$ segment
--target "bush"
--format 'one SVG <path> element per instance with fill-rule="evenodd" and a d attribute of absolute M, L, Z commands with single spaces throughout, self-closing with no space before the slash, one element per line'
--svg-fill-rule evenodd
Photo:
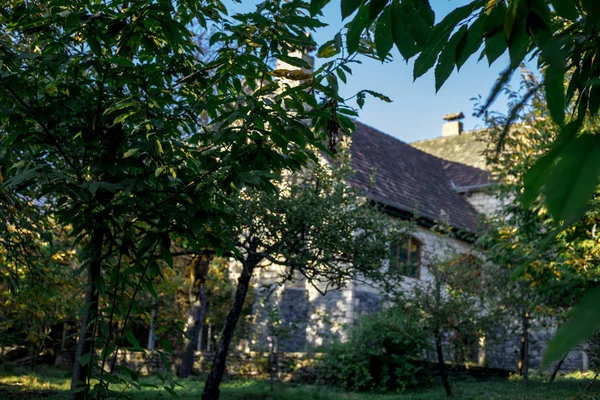
<path fill-rule="evenodd" d="M 322 360 L 321 368 L 327 372 L 327 382 L 349 390 L 358 391 L 372 390 L 385 392 L 396 391 L 400 392 L 417 385 L 419 378 L 426 377 L 427 371 L 425 362 L 423 362 L 427 341 L 420 324 L 416 318 L 411 318 L 397 308 L 390 308 L 375 314 L 362 317 L 357 324 L 350 330 L 348 342 L 335 342 L 327 346 L 324 350 L 326 354 Z"/>

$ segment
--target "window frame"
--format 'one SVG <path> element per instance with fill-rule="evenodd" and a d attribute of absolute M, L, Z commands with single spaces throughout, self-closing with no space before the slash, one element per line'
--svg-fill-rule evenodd
<path fill-rule="evenodd" d="M 390 268 L 398 270 L 400 267 L 400 253 L 403 246 L 406 246 L 407 250 L 407 258 L 406 262 L 411 263 L 413 254 L 416 253 L 416 273 L 414 276 L 402 274 L 404 276 L 414 279 L 421 279 L 422 253 L 422 242 L 418 239 L 410 235 L 407 240 L 394 244 L 393 248 L 395 252 L 393 260 L 390 261 Z M 410 250 L 414 242 L 416 246 L 416 250 L 414 252 Z"/>

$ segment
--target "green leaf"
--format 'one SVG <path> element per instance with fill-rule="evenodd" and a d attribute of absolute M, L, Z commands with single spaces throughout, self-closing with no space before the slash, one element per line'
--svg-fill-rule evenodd
<path fill-rule="evenodd" d="M 441 22 L 436 25 L 426 48 L 421 53 L 415 62 L 413 73 L 413 78 L 416 79 L 424 74 L 434 66 L 439 54 L 445 46 L 448 39 L 458 23 L 469 17 L 478 6 L 481 0 L 476 0 L 466 5 L 457 8 L 450 12 Z M 454 66 L 454 57 L 452 57 L 452 63 Z"/>
<path fill-rule="evenodd" d="M 154 299 L 158 300 L 159 296 L 154 287 L 153 283 L 150 281 L 145 281 L 144 283 L 144 287 L 149 291 Z"/>
<path fill-rule="evenodd" d="M 341 0 L 341 8 L 342 20 L 346 18 L 356 11 L 358 9 L 362 2 L 362 0 Z"/>
<path fill-rule="evenodd" d="M 549 0 L 552 6 L 558 15 L 569 20 L 574 21 L 578 18 L 578 12 L 576 6 L 576 2 L 572 0 Z"/>
<path fill-rule="evenodd" d="M 365 97 L 366 97 L 364 92 L 358 92 L 356 98 L 357 104 L 361 110 L 364 106 L 365 102 Z"/>
<path fill-rule="evenodd" d="M 457 70 L 459 70 L 465 63 L 480 47 L 483 42 L 483 28 L 484 18 L 479 16 L 475 21 L 468 29 L 467 33 L 461 39 L 456 48 L 455 60 L 456 62 Z"/>
<path fill-rule="evenodd" d="M 369 4 L 369 18 L 372 20 L 376 19 L 380 14 L 385 7 L 388 1 L 389 0 L 371 0 Z"/>
<path fill-rule="evenodd" d="M 454 68 L 456 56 L 455 55 L 457 46 L 467 32 L 467 27 L 463 25 L 450 39 L 440 54 L 435 71 L 435 84 L 436 92 L 438 92 L 441 87 L 451 74 Z"/>
<path fill-rule="evenodd" d="M 381 93 L 370 90 L 363 90 L 357 93 L 357 97 L 362 96 L 364 102 L 364 94 L 368 94 L 378 99 L 387 103 L 391 103 L 392 101 L 389 97 L 382 94 Z"/>
<path fill-rule="evenodd" d="M 306 16 L 296 15 L 292 15 L 285 19 L 285 22 L 289 25 L 293 25 L 302 29 L 311 28 L 319 28 L 329 26 L 325 23 L 316 18 Z"/>
<path fill-rule="evenodd" d="M 404 18 L 404 22 L 403 27 L 410 33 L 414 40 L 419 46 L 423 47 L 427 46 L 428 43 L 433 30 L 431 24 L 425 21 L 422 16 L 415 7 L 411 7 L 410 2 L 403 1 L 405 2 L 400 3 L 400 11 Z"/>
<path fill-rule="evenodd" d="M 366 6 L 361 6 L 358 11 L 356 15 L 348 27 L 348 31 L 346 36 L 347 40 L 347 48 L 349 53 L 351 54 L 355 53 L 358 49 L 362 32 L 369 26 L 368 9 Z"/>
<path fill-rule="evenodd" d="M 398 0 L 396 0 L 391 4 L 392 35 L 394 42 L 400 53 L 406 61 L 418 53 L 419 49 L 414 39 L 407 29 L 407 24 L 402 6 Z"/>
<path fill-rule="evenodd" d="M 552 170 L 544 191 L 547 206 L 550 213 L 556 220 L 570 220 L 582 215 L 597 186 L 600 173 L 600 135 L 583 134 L 568 142 L 561 153 L 560 158 Z"/>
<path fill-rule="evenodd" d="M 552 119 L 559 125 L 563 124 L 565 116 L 565 89 L 564 84 L 566 65 L 566 56 L 562 49 L 558 39 L 553 37 L 547 26 L 540 21 L 540 25 L 536 30 L 536 38 L 540 46 L 543 61 L 546 66 L 544 73 L 544 86 L 546 94 L 547 105 Z"/>
<path fill-rule="evenodd" d="M 485 39 L 485 47 L 484 51 L 490 65 L 497 59 L 507 50 L 508 46 L 503 32 L 499 31 L 494 35 Z"/>
<path fill-rule="evenodd" d="M 341 80 L 346 84 L 347 82 L 347 78 L 345 73 L 342 68 L 338 68 L 337 70 L 336 68 L 336 73 L 340 79 Z"/>
<path fill-rule="evenodd" d="M 166 356 L 163 351 L 158 351 L 159 354 L 164 366 L 168 369 L 170 368 L 170 364 L 171 364 Z"/>
<path fill-rule="evenodd" d="M 124 57 L 112 57 L 107 59 L 108 63 L 113 63 L 124 67 L 128 67 L 129 68 L 134 67 L 134 63 L 130 60 Z"/>
<path fill-rule="evenodd" d="M 523 4 L 523 0 L 509 0 L 507 12 L 505 13 L 504 26 L 504 32 L 506 37 L 510 38 L 515 24 L 517 21 L 519 16 L 519 12 L 521 8 L 521 4 Z"/>
<path fill-rule="evenodd" d="M 178 44 L 181 38 L 178 28 L 174 22 L 170 18 L 162 20 L 160 25 L 162 29 L 163 34 L 168 42 L 172 45 Z"/>
<path fill-rule="evenodd" d="M 293 57 L 288 55 L 280 54 L 278 54 L 274 57 L 276 58 L 292 66 L 293 66 L 305 69 L 311 69 L 311 65 L 306 61 L 301 58 L 297 57 Z"/>
<path fill-rule="evenodd" d="M 517 67 L 521 64 L 525 57 L 528 52 L 530 43 L 530 38 L 525 28 L 525 23 L 521 21 L 514 24 L 511 35 L 507 43 L 511 62 L 511 65 Z"/>
<path fill-rule="evenodd" d="M 87 43 L 94 54 L 98 57 L 102 57 L 102 51 L 100 43 L 94 34 L 93 33 L 88 36 L 88 38 Z"/>
<path fill-rule="evenodd" d="M 317 57 L 325 59 L 330 58 L 340 53 L 341 49 L 337 46 L 334 40 L 330 40 L 322 45 L 318 50 L 317 53 Z"/>
<path fill-rule="evenodd" d="M 423 21 L 429 25 L 429 26 L 433 26 L 435 19 L 435 14 L 430 4 L 429 0 L 408 0 L 406 2 L 408 7 L 413 7 L 419 15 Z"/>
<path fill-rule="evenodd" d="M 588 289 L 577 305 L 574 306 L 566 315 L 567 320 L 558 330 L 555 336 L 549 343 L 545 352 L 542 363 L 542 369 L 546 369 L 551 363 L 557 361 L 567 354 L 574 347 L 582 343 L 599 329 L 600 321 L 600 310 L 597 308 L 600 303 L 600 288 L 597 287 Z"/>
<path fill-rule="evenodd" d="M 552 170 L 553 165 L 556 160 L 556 154 L 552 152 L 549 152 L 537 160 L 537 162 L 524 174 L 524 190 L 521 199 L 522 203 L 526 206 L 530 205 L 537 197 L 548 179 Z"/>
<path fill-rule="evenodd" d="M 141 347 L 138 341 L 134 335 L 131 330 L 126 330 L 125 333 L 125 335 L 129 343 L 136 349 L 141 349 Z"/>
<path fill-rule="evenodd" d="M 131 148 L 133 149 L 129 149 L 123 156 L 123 158 L 126 158 L 131 156 L 137 153 L 140 149 L 138 148 Z"/>
<path fill-rule="evenodd" d="M 329 0 L 311 0 L 310 5 L 309 11 L 311 16 L 315 16 L 319 14 L 324 7 L 326 5 L 331 1 Z"/>
<path fill-rule="evenodd" d="M 413 79 L 415 80 L 423 75 L 428 71 L 434 66 L 439 54 L 443 48 L 448 39 L 449 32 L 442 37 L 434 39 L 434 43 L 422 51 L 415 61 L 413 71 Z"/>
<path fill-rule="evenodd" d="M 85 366 L 89 364 L 91 360 L 91 353 L 88 353 L 83 355 L 78 358 L 79 363 L 83 366 Z"/>
<path fill-rule="evenodd" d="M 93 182 L 89 182 L 88 188 L 89 188 L 90 193 L 95 194 L 100 186 L 100 182 L 96 181 L 91 181 Z"/>
<path fill-rule="evenodd" d="M 392 33 L 392 15 L 391 11 L 392 7 L 388 7 L 382 12 L 377 21 L 375 31 L 375 44 L 377 53 L 382 62 L 387 56 L 391 50 L 394 44 L 394 41 Z"/>
<path fill-rule="evenodd" d="M 169 353 L 173 353 L 173 350 L 170 342 L 167 338 L 163 338 L 161 341 L 163 348 Z"/>
<path fill-rule="evenodd" d="M 169 266 L 169 267 L 173 268 L 174 263 L 172 253 L 171 255 L 170 247 L 163 245 L 160 249 L 161 255 L 163 259 Z"/>
<path fill-rule="evenodd" d="M 560 133 L 552 145 L 552 149 L 538 160 L 525 174 L 524 179 L 524 190 L 520 200 L 527 208 L 537 197 L 550 176 L 553 167 L 560 154 L 565 147 L 576 135 L 581 125 L 581 121 L 573 121 L 562 128 Z"/>
<path fill-rule="evenodd" d="M 163 389 L 169 393 L 172 397 L 178 398 L 180 397 L 172 388 L 165 386 L 163 386 Z"/>

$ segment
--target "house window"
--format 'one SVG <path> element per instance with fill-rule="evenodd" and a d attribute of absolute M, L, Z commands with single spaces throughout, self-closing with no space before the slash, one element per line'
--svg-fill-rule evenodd
<path fill-rule="evenodd" d="M 409 277 L 415 278 L 419 279 L 420 275 L 421 247 L 420 242 L 412 237 L 400 243 L 392 245 L 391 250 L 390 268 L 397 270 L 403 275 Z"/>

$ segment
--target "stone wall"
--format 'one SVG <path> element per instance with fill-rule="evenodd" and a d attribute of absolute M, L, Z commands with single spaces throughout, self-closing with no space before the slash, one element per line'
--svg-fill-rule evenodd
<path fill-rule="evenodd" d="M 322 375 L 318 367 L 318 361 L 322 354 L 315 353 L 283 352 L 277 354 L 276 358 L 278 379 L 284 381 L 310 383 L 314 382 Z M 235 376 L 259 378 L 265 378 L 269 376 L 270 366 L 270 354 L 261 352 L 234 352 L 228 355 L 226 374 L 230 376 Z M 175 373 L 176 361 L 173 357 L 165 355 L 170 368 L 165 367 L 162 357 L 156 352 L 137 352 L 121 349 L 118 353 L 116 368 L 124 366 L 143 375 L 148 375 L 169 370 Z M 195 352 L 194 373 L 208 373 L 214 360 L 215 353 Z"/>
<path fill-rule="evenodd" d="M 354 294 L 354 308 L 355 316 L 359 317 L 364 314 L 375 313 L 381 310 L 382 304 L 382 300 L 381 296 L 375 293 L 362 290 L 356 290 Z"/>
<path fill-rule="evenodd" d="M 309 303 L 307 290 L 298 288 L 284 288 L 281 294 L 279 302 L 279 310 L 281 318 L 281 323 L 286 331 L 279 343 L 279 351 L 294 352 L 304 351 L 307 347 L 307 327 L 309 320 Z"/>
<path fill-rule="evenodd" d="M 503 205 L 503 202 L 497 197 L 493 195 L 486 191 L 474 191 L 462 194 L 467 201 L 477 212 L 482 214 L 488 216 L 498 213 Z"/>
<path fill-rule="evenodd" d="M 511 333 L 502 335 L 495 339 L 490 340 L 486 343 L 485 354 L 486 365 L 492 368 L 502 369 L 510 371 L 517 371 L 521 343 L 521 339 L 520 335 Z M 543 357 L 547 344 L 554 334 L 554 329 L 544 329 L 534 330 L 530 333 L 529 356 L 529 367 L 532 369 L 539 369 L 541 365 Z M 577 347 L 570 352 L 559 370 L 565 372 L 588 370 L 589 367 L 586 353 L 582 347 Z M 551 370 L 555 367 L 551 365 L 549 369 Z"/>

